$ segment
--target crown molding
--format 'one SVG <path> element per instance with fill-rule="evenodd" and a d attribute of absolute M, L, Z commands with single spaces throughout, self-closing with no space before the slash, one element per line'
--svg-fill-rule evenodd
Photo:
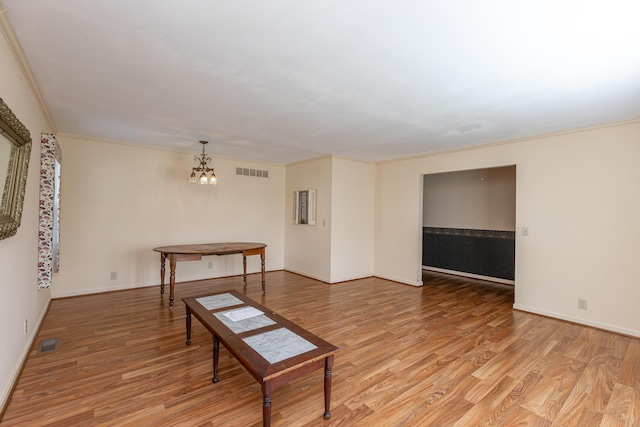
<path fill-rule="evenodd" d="M 192 149 L 180 148 L 174 148 L 162 147 L 144 144 L 111 139 L 63 132 L 60 132 L 55 135 L 60 140 L 72 140 L 117 145 L 134 148 L 166 152 L 192 155 L 198 152 Z M 260 165 L 272 167 L 284 168 L 284 165 L 265 162 L 257 160 L 251 160 L 235 157 L 217 155 L 214 153 L 206 153 L 214 159 L 245 163 L 246 164 Z"/>
<path fill-rule="evenodd" d="M 562 130 L 535 135 L 494 142 L 480 144 L 471 146 L 440 151 L 401 158 L 387 160 L 376 162 L 376 164 L 385 164 L 408 160 L 412 160 L 449 154 L 499 146 L 504 145 L 514 144 L 565 135 L 575 134 L 600 129 L 636 124 L 640 123 L 640 118 L 629 119 L 591 125 L 577 128 Z"/>
<path fill-rule="evenodd" d="M 10 22 L 7 12 L 0 0 L 0 30 L 4 36 L 28 84 L 37 101 L 50 129 L 51 133 L 56 133 L 56 128 L 45 102 L 36 80 L 32 72 L 25 55 Z"/>

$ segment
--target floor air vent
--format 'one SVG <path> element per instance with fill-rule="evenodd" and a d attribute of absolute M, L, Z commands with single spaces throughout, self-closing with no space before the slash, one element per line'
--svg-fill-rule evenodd
<path fill-rule="evenodd" d="M 39 343 L 38 353 L 44 353 L 53 351 L 57 349 L 58 345 L 58 338 L 51 338 L 43 340 Z"/>

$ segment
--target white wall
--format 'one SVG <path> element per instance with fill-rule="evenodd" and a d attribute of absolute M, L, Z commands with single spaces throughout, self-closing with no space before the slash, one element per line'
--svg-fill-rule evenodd
<path fill-rule="evenodd" d="M 373 242 L 375 183 L 375 164 L 332 156 L 323 157 L 288 165 L 286 169 L 285 230 L 285 269 L 329 283 L 333 283 L 371 276 L 373 272 Z M 317 225 L 294 225 L 294 191 L 317 189 Z"/>
<path fill-rule="evenodd" d="M 327 282 L 331 282 L 331 237 L 332 219 L 331 215 L 332 207 L 332 156 L 320 158 L 288 165 L 286 169 L 284 227 L 285 253 L 284 269 Z M 294 224 L 294 192 L 317 189 L 317 225 Z"/>
<path fill-rule="evenodd" d="M 478 148 L 378 164 L 376 178 L 375 275 L 410 284 L 420 284 L 415 272 L 420 264 L 421 214 L 421 175 L 433 173 L 511 165 L 517 165 L 515 307 L 521 309 L 633 335 L 640 336 L 640 318 L 637 314 L 636 302 L 640 300 L 640 288 L 637 276 L 637 261 L 640 255 L 640 171 L 637 165 L 640 154 L 640 121 L 635 121 Z M 577 298 L 588 298 L 588 310 L 578 310 Z M 523 226 L 529 227 L 530 237 L 523 237 L 520 232 Z"/>
<path fill-rule="evenodd" d="M 423 214 L 423 226 L 428 227 L 463 228 L 487 230 L 502 230 L 515 231 L 516 181 L 516 174 L 515 167 L 506 167 L 460 171 L 425 175 L 424 179 Z"/>
<path fill-rule="evenodd" d="M 372 276 L 373 272 L 374 237 L 375 178 L 375 165 L 334 156 L 332 172 L 332 209 L 331 216 L 332 220 L 331 233 L 331 283 Z"/>
<path fill-rule="evenodd" d="M 217 188 L 188 183 L 194 153 L 181 153 L 92 140 L 59 134 L 58 138 L 63 154 L 61 173 L 60 254 L 60 272 L 54 275 L 52 294 L 57 297 L 159 284 L 160 257 L 152 248 L 165 245 L 230 241 L 253 241 L 266 243 L 266 270 L 283 269 L 284 167 L 212 157 L 218 181 Z M 242 274 L 242 259 L 239 255 L 220 257 L 207 257 L 198 262 L 184 262 L 177 265 L 176 282 L 207 278 Z M 269 171 L 269 179 L 235 175 L 235 167 L 245 167 Z M 260 257 L 248 257 L 248 272 L 260 272 Z M 117 280 L 110 280 L 110 272 L 117 272 Z M 208 152 L 215 151 L 215 143 L 209 143 Z M 213 269 L 208 269 L 208 261 L 212 261 Z"/>
<path fill-rule="evenodd" d="M 23 73 L 7 39 L 12 40 L 12 31 L 4 13 L 0 9 L 0 28 L 3 32 L 0 36 L 0 96 L 29 130 L 33 141 L 21 224 L 16 235 L 0 241 L 0 270 L 2 277 L 0 286 L 4 303 L 0 313 L 0 334 L 2 341 L 0 348 L 0 407 L 5 404 L 22 362 L 29 350 L 36 331 L 45 313 L 51 297 L 48 290 L 37 290 L 39 178 L 40 154 L 40 133 L 51 131 L 41 110 L 36 96 Z M 28 322 L 28 333 L 24 335 L 24 320 Z"/>

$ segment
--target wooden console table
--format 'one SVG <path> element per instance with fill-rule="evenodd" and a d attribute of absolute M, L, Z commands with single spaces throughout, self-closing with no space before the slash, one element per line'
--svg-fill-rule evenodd
<path fill-rule="evenodd" d="M 152 250 L 160 253 L 161 257 L 161 267 L 160 271 L 161 281 L 161 295 L 164 295 L 165 266 L 165 262 L 168 257 L 170 268 L 170 286 L 169 309 L 173 309 L 174 301 L 175 271 L 177 262 L 184 261 L 188 261 L 201 260 L 203 256 L 214 255 L 218 256 L 223 255 L 238 254 L 242 254 L 243 258 L 243 270 L 244 286 L 247 286 L 247 272 L 246 257 L 253 255 L 260 255 L 261 259 L 262 290 L 265 291 L 265 248 L 267 245 L 263 243 L 245 242 L 232 242 L 228 243 L 218 243 L 202 244 L 180 245 L 157 247 Z"/>
<path fill-rule="evenodd" d="M 227 349 L 261 385 L 263 396 L 263 426 L 270 427 L 271 417 L 271 397 L 274 390 L 292 380 L 324 367 L 324 400 L 325 406 L 324 419 L 330 419 L 330 402 L 333 362 L 338 348 L 307 331 L 236 291 L 228 291 L 204 296 L 183 298 L 186 310 L 186 344 L 191 345 L 191 315 L 195 316 L 213 335 L 213 382 L 218 383 L 219 346 L 221 342 Z"/>

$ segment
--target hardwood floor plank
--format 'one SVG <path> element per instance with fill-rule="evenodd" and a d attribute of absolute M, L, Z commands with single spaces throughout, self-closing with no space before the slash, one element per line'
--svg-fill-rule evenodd
<path fill-rule="evenodd" d="M 563 357 L 550 369 L 544 373 L 543 377 L 530 394 L 527 400 L 521 407 L 529 410 L 542 418 L 552 421 L 555 419 L 578 380 L 586 366 L 584 363 L 574 359 Z"/>
<path fill-rule="evenodd" d="M 632 340 L 629 345 L 626 353 L 624 357 L 619 376 L 619 382 L 635 389 L 638 394 L 640 394 L 640 343 L 636 340 Z"/>
<path fill-rule="evenodd" d="M 616 384 L 610 398 L 606 408 L 605 408 L 603 420 L 609 422 L 618 421 L 626 424 L 626 420 L 629 419 L 629 413 L 631 409 L 632 401 L 634 392 L 632 388 L 620 384 Z"/>
<path fill-rule="evenodd" d="M 507 396 L 490 409 L 486 414 L 482 422 L 479 420 L 478 416 L 474 417 L 478 420 L 478 426 L 504 426 L 509 425 L 506 420 L 510 418 L 514 413 L 518 412 L 522 409 L 520 405 L 525 402 L 530 392 L 537 384 L 542 377 L 534 373 L 531 373 L 522 380 L 516 384 Z M 486 405 L 485 401 L 481 401 L 479 405 Z M 491 399 L 490 394 L 485 399 Z M 509 381 L 508 378 L 504 380 Z"/>
<path fill-rule="evenodd" d="M 640 339 L 513 310 L 513 286 L 425 272 L 421 289 L 376 278 L 370 278 L 330 285 L 288 272 L 267 272 L 267 293 L 261 291 L 259 275 L 249 275 L 249 285 L 243 289 L 241 276 L 177 284 L 175 309 L 167 310 L 167 297 L 161 299 L 158 287 L 146 288 L 54 300 L 42 324 L 0 425 L 9 426 L 260 426 L 262 422 L 262 394 L 259 385 L 222 346 L 220 361 L 220 382 L 212 384 L 212 340 L 209 331 L 194 321 L 191 346 L 185 344 L 185 316 L 181 301 L 183 297 L 235 289 L 340 348 L 333 367 L 332 419 L 323 420 L 323 375 L 304 376 L 274 391 L 272 403 L 272 425 L 277 426 L 564 426 L 589 427 L 615 425 L 640 426 Z M 37 354 L 37 342 L 50 337 L 60 338 L 57 351 Z"/>
<path fill-rule="evenodd" d="M 541 417 L 532 412 L 520 407 L 515 410 L 512 414 L 505 422 L 504 426 L 548 427 L 552 425 L 551 421 Z"/>
<path fill-rule="evenodd" d="M 579 417 L 568 420 L 567 425 L 569 427 L 608 427 L 611 425 L 604 421 L 603 420 L 603 414 L 599 412 L 595 411 L 587 407 L 583 409 Z M 628 425 L 633 426 L 634 424 Z"/>
<path fill-rule="evenodd" d="M 493 408 L 509 394 L 516 384 L 516 380 L 506 377 L 500 383 L 496 385 L 486 394 L 484 399 L 474 403 L 473 407 L 464 414 L 452 427 L 463 427 L 471 425 L 478 425 L 489 418 Z"/>

